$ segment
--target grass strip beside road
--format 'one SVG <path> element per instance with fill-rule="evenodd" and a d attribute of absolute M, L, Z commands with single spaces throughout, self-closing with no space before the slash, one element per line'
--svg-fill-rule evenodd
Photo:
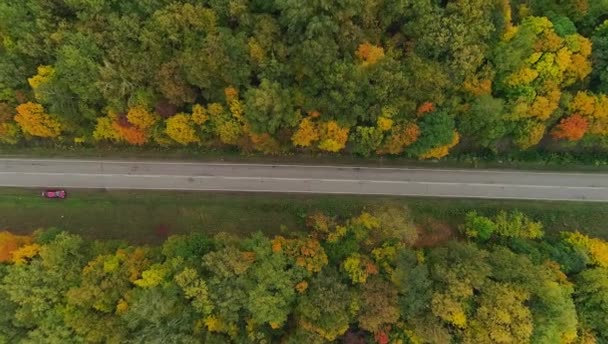
<path fill-rule="evenodd" d="M 186 147 L 172 147 L 168 148 L 156 147 L 125 147 L 121 146 L 75 147 L 71 146 L 57 147 L 45 145 L 37 146 L 20 146 L 0 145 L 0 153 L 3 157 L 30 158 L 100 159 L 135 160 L 165 160 L 207 162 L 282 164 L 331 165 L 380 167 L 405 167 L 459 169 L 465 168 L 555 171 L 608 172 L 608 155 L 601 154 L 594 158 L 576 159 L 576 154 L 562 155 L 549 153 L 524 157 L 497 157 L 486 159 L 480 157 L 450 156 L 440 160 L 419 160 L 398 156 L 377 156 L 365 158 L 348 154 L 339 154 L 315 152 L 301 152 L 275 156 L 271 156 L 253 152 L 245 154 L 232 149 L 215 149 Z"/>
<path fill-rule="evenodd" d="M 467 211 L 475 210 L 484 215 L 492 215 L 501 210 L 519 210 L 544 223 L 548 234 L 563 230 L 579 230 L 588 234 L 608 239 L 608 203 L 551 202 L 495 200 L 416 198 L 361 196 L 263 194 L 139 191 L 71 190 L 67 200 L 43 199 L 38 189 L 0 188 L 0 229 L 8 229 L 20 233 L 29 233 L 38 228 L 56 227 L 91 238 L 102 239 L 120 239 L 135 243 L 158 243 L 166 235 L 202 231 L 210 233 L 226 232 L 244 236 L 255 231 L 261 231 L 271 235 L 304 230 L 305 215 L 310 211 L 319 210 L 332 215 L 344 218 L 354 215 L 365 208 L 386 204 L 406 205 L 410 208 L 416 222 L 423 226 L 430 220 L 442 221 L 456 228 Z"/>

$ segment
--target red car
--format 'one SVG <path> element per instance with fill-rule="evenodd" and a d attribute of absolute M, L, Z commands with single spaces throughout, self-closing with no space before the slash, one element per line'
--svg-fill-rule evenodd
<path fill-rule="evenodd" d="M 67 194 L 65 190 L 46 190 L 42 192 L 42 196 L 46 198 L 58 198 L 63 199 L 67 197 Z"/>

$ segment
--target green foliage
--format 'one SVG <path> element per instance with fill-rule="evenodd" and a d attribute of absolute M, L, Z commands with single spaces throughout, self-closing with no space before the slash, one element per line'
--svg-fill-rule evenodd
<path fill-rule="evenodd" d="M 500 212 L 490 219 L 469 211 L 464 217 L 463 231 L 477 242 L 450 241 L 435 247 L 412 249 L 412 229 L 416 227 L 405 208 L 386 206 L 371 209 L 349 219 L 340 221 L 318 214 L 310 217 L 308 224 L 316 229 L 310 237 L 287 238 L 279 235 L 272 239 L 258 233 L 243 239 L 220 234 L 212 239 L 202 234 L 170 237 L 161 247 L 136 247 L 114 242 L 90 243 L 76 236 L 54 230 L 38 231 L 34 237 L 41 250 L 28 260 L 0 264 L 0 342 L 47 343 L 216 343 L 303 342 L 321 343 L 352 338 L 358 329 L 365 340 L 425 340 L 460 343 L 572 343 L 593 337 L 599 342 L 607 339 L 605 316 L 608 299 L 608 275 L 604 266 L 608 243 L 577 233 L 564 233 L 561 238 L 541 239 L 541 225 L 518 212 Z"/>
<path fill-rule="evenodd" d="M 259 133 L 267 133 L 274 134 L 280 127 L 294 127 L 298 119 L 293 103 L 292 97 L 288 89 L 276 82 L 272 82 L 263 78 L 259 87 L 250 89 L 245 95 L 245 115 L 254 130 Z"/>
<path fill-rule="evenodd" d="M 419 156 L 433 148 L 449 144 L 452 140 L 454 135 L 455 125 L 454 118 L 445 111 L 437 111 L 425 116 L 420 123 L 421 135 L 420 137 L 416 142 L 406 149 L 406 151 L 416 156 Z"/>
<path fill-rule="evenodd" d="M 465 112 L 460 119 L 459 130 L 472 145 L 497 150 L 497 141 L 504 136 L 508 131 L 508 123 L 504 111 L 504 101 L 499 98 L 495 98 L 490 95 L 484 95 L 475 99 L 472 104 L 470 110 Z"/>
<path fill-rule="evenodd" d="M 460 133 L 460 148 L 471 153 L 505 153 L 515 148 L 507 143 L 512 139 L 518 149 L 543 148 L 553 126 L 569 116 L 566 104 L 567 92 L 590 91 L 599 95 L 608 92 L 606 66 L 606 2 L 585 0 L 437 1 L 319 1 L 303 4 L 290 0 L 273 1 L 215 0 L 206 2 L 149 0 L 132 4 L 106 0 L 21 1 L 0 0 L 0 102 L 14 108 L 20 104 L 36 101 L 62 122 L 62 136 L 49 143 L 63 147 L 74 144 L 103 144 L 89 139 L 93 136 L 121 144 L 109 129 L 101 137 L 95 123 L 109 113 L 119 117 L 138 104 L 155 111 L 165 119 L 177 113 L 190 113 L 194 104 L 232 106 L 225 96 L 225 89 L 238 89 L 242 97 L 239 116 L 215 119 L 200 127 L 190 129 L 187 140 L 176 140 L 184 144 L 196 142 L 205 147 L 222 143 L 249 152 L 254 148 L 268 154 L 297 150 L 299 146 L 288 140 L 304 113 L 320 113 L 319 124 L 333 121 L 350 130 L 349 146 L 322 139 L 313 149 L 353 153 L 367 157 L 391 147 L 390 154 L 406 154 L 419 158 L 440 157 L 449 153 L 448 146 L 454 140 L 454 131 Z M 408 147 L 394 140 L 395 136 L 375 126 L 379 118 L 391 119 L 397 127 L 407 123 L 420 125 L 421 137 Z M 0 142 L 10 146 L 29 141 L 11 119 L 0 116 Z M 585 138 L 594 142 L 606 141 L 605 123 L 594 123 Z M 168 146 L 161 125 L 151 129 L 155 145 Z M 435 113 L 416 114 L 421 104 L 432 104 L 439 110 Z M 570 151 L 572 144 L 559 142 L 547 146 L 556 151 Z M 260 136 L 275 141 L 260 150 Z M 579 142 L 580 151 L 591 151 L 592 144 Z"/>
<path fill-rule="evenodd" d="M 171 236 L 163 243 L 162 250 L 163 255 L 168 258 L 177 257 L 181 257 L 185 259 L 193 259 L 202 256 L 214 248 L 214 244 L 213 240 L 203 233 L 194 233 L 187 235 L 175 236 Z"/>
<path fill-rule="evenodd" d="M 542 223 L 536 222 L 532 220 L 519 211 L 515 211 L 510 213 L 502 211 L 495 217 L 496 229 L 496 234 L 505 237 L 517 237 L 533 239 L 543 237 Z"/>
<path fill-rule="evenodd" d="M 608 340 L 608 319 L 605 315 L 608 310 L 608 271 L 603 268 L 595 268 L 582 272 L 577 278 L 577 287 L 575 293 L 575 301 L 578 307 L 579 315 L 585 327 L 594 331 L 597 335 L 598 340 Z"/>
<path fill-rule="evenodd" d="M 486 217 L 480 216 L 474 211 L 473 211 L 466 214 L 465 218 L 465 222 L 462 228 L 466 236 L 470 238 L 473 238 L 482 242 L 488 240 L 496 230 L 497 226 L 493 221 Z"/>

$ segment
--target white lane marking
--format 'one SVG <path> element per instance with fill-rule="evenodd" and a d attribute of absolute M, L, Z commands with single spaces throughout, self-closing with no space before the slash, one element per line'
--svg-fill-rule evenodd
<path fill-rule="evenodd" d="M 343 191 L 327 191 L 321 192 L 317 191 L 295 190 L 290 190 L 286 191 L 280 190 L 271 190 L 261 189 L 257 190 L 235 189 L 210 189 L 173 188 L 153 187 L 139 187 L 135 190 L 150 190 L 173 191 L 208 192 L 235 192 L 258 193 L 290 193 L 295 194 L 299 193 L 308 194 L 349 194 L 367 196 L 367 195 L 374 196 L 409 197 L 440 198 L 463 198 L 486 199 L 503 199 L 526 200 L 553 201 L 584 202 L 608 203 L 608 200 L 588 198 L 584 197 L 572 198 L 554 198 L 532 197 L 493 196 L 456 195 L 446 194 L 433 194 L 407 193 L 389 193 L 371 192 L 363 194 L 355 192 Z M 128 187 L 88 187 L 63 185 L 64 188 L 87 189 L 131 190 L 135 189 Z M 29 185 L 26 187 L 50 187 L 47 185 Z"/>
<path fill-rule="evenodd" d="M 167 161 L 156 161 L 144 160 L 140 161 L 120 160 L 97 160 L 59 159 L 33 159 L 11 158 L 0 158 L 0 162 L 7 162 L 11 161 L 20 162 L 45 162 L 82 163 L 109 164 L 115 164 L 148 165 L 154 164 L 163 165 L 198 165 L 202 167 L 207 166 L 217 166 L 256 167 L 270 168 L 274 167 L 291 168 L 328 169 L 357 170 L 385 170 L 408 171 L 435 172 L 482 173 L 511 174 L 551 175 L 562 176 L 592 176 L 596 175 L 600 176 L 605 175 L 608 179 L 608 174 L 597 172 L 590 172 L 586 173 L 580 172 L 544 172 L 529 170 L 504 170 L 482 169 L 444 169 L 440 168 L 436 169 L 409 167 L 375 167 L 363 166 L 341 165 L 315 165 L 283 164 L 239 163 L 189 162 Z"/>
<path fill-rule="evenodd" d="M 329 183 L 341 182 L 342 183 L 355 183 L 359 184 L 366 183 L 389 184 L 439 185 L 452 185 L 489 187 L 531 188 L 558 189 L 571 189 L 608 190 L 608 187 L 602 186 L 570 186 L 548 185 L 509 184 L 501 183 L 470 183 L 448 182 L 403 181 L 393 180 L 348 179 L 324 179 L 302 178 L 274 177 L 243 177 L 221 176 L 205 176 L 183 175 L 126 174 L 106 174 L 84 173 L 64 173 L 42 172 L 0 172 L 0 175 L 12 175 L 19 176 L 23 175 L 34 176 L 57 176 L 66 177 L 70 176 L 81 177 L 88 177 L 149 178 L 161 178 L 165 179 L 169 178 L 180 179 L 200 179 L 239 180 L 274 181 L 324 182 Z"/>

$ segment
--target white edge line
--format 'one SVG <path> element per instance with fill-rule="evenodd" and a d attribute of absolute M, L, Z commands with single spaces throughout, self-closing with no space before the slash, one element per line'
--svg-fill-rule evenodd
<path fill-rule="evenodd" d="M 19 162 L 53 162 L 76 163 L 122 164 L 144 164 L 148 165 L 152 164 L 167 165 L 191 165 L 210 166 L 238 166 L 263 167 L 270 168 L 274 167 L 291 168 L 303 168 L 318 169 L 325 168 L 332 169 L 365 170 L 386 170 L 409 171 L 436 172 L 482 173 L 513 174 L 555 175 L 587 176 L 592 175 L 606 175 L 606 173 L 596 172 L 590 172 L 586 173 L 580 172 L 544 172 L 529 170 L 512 170 L 474 169 L 447 169 L 439 168 L 435 169 L 410 167 L 377 167 L 361 166 L 339 165 L 313 165 L 281 164 L 241 163 L 193 162 L 161 161 L 141 160 L 143 161 L 118 160 L 56 159 L 31 159 L 9 158 L 0 158 L 0 162 L 18 161 Z"/>

